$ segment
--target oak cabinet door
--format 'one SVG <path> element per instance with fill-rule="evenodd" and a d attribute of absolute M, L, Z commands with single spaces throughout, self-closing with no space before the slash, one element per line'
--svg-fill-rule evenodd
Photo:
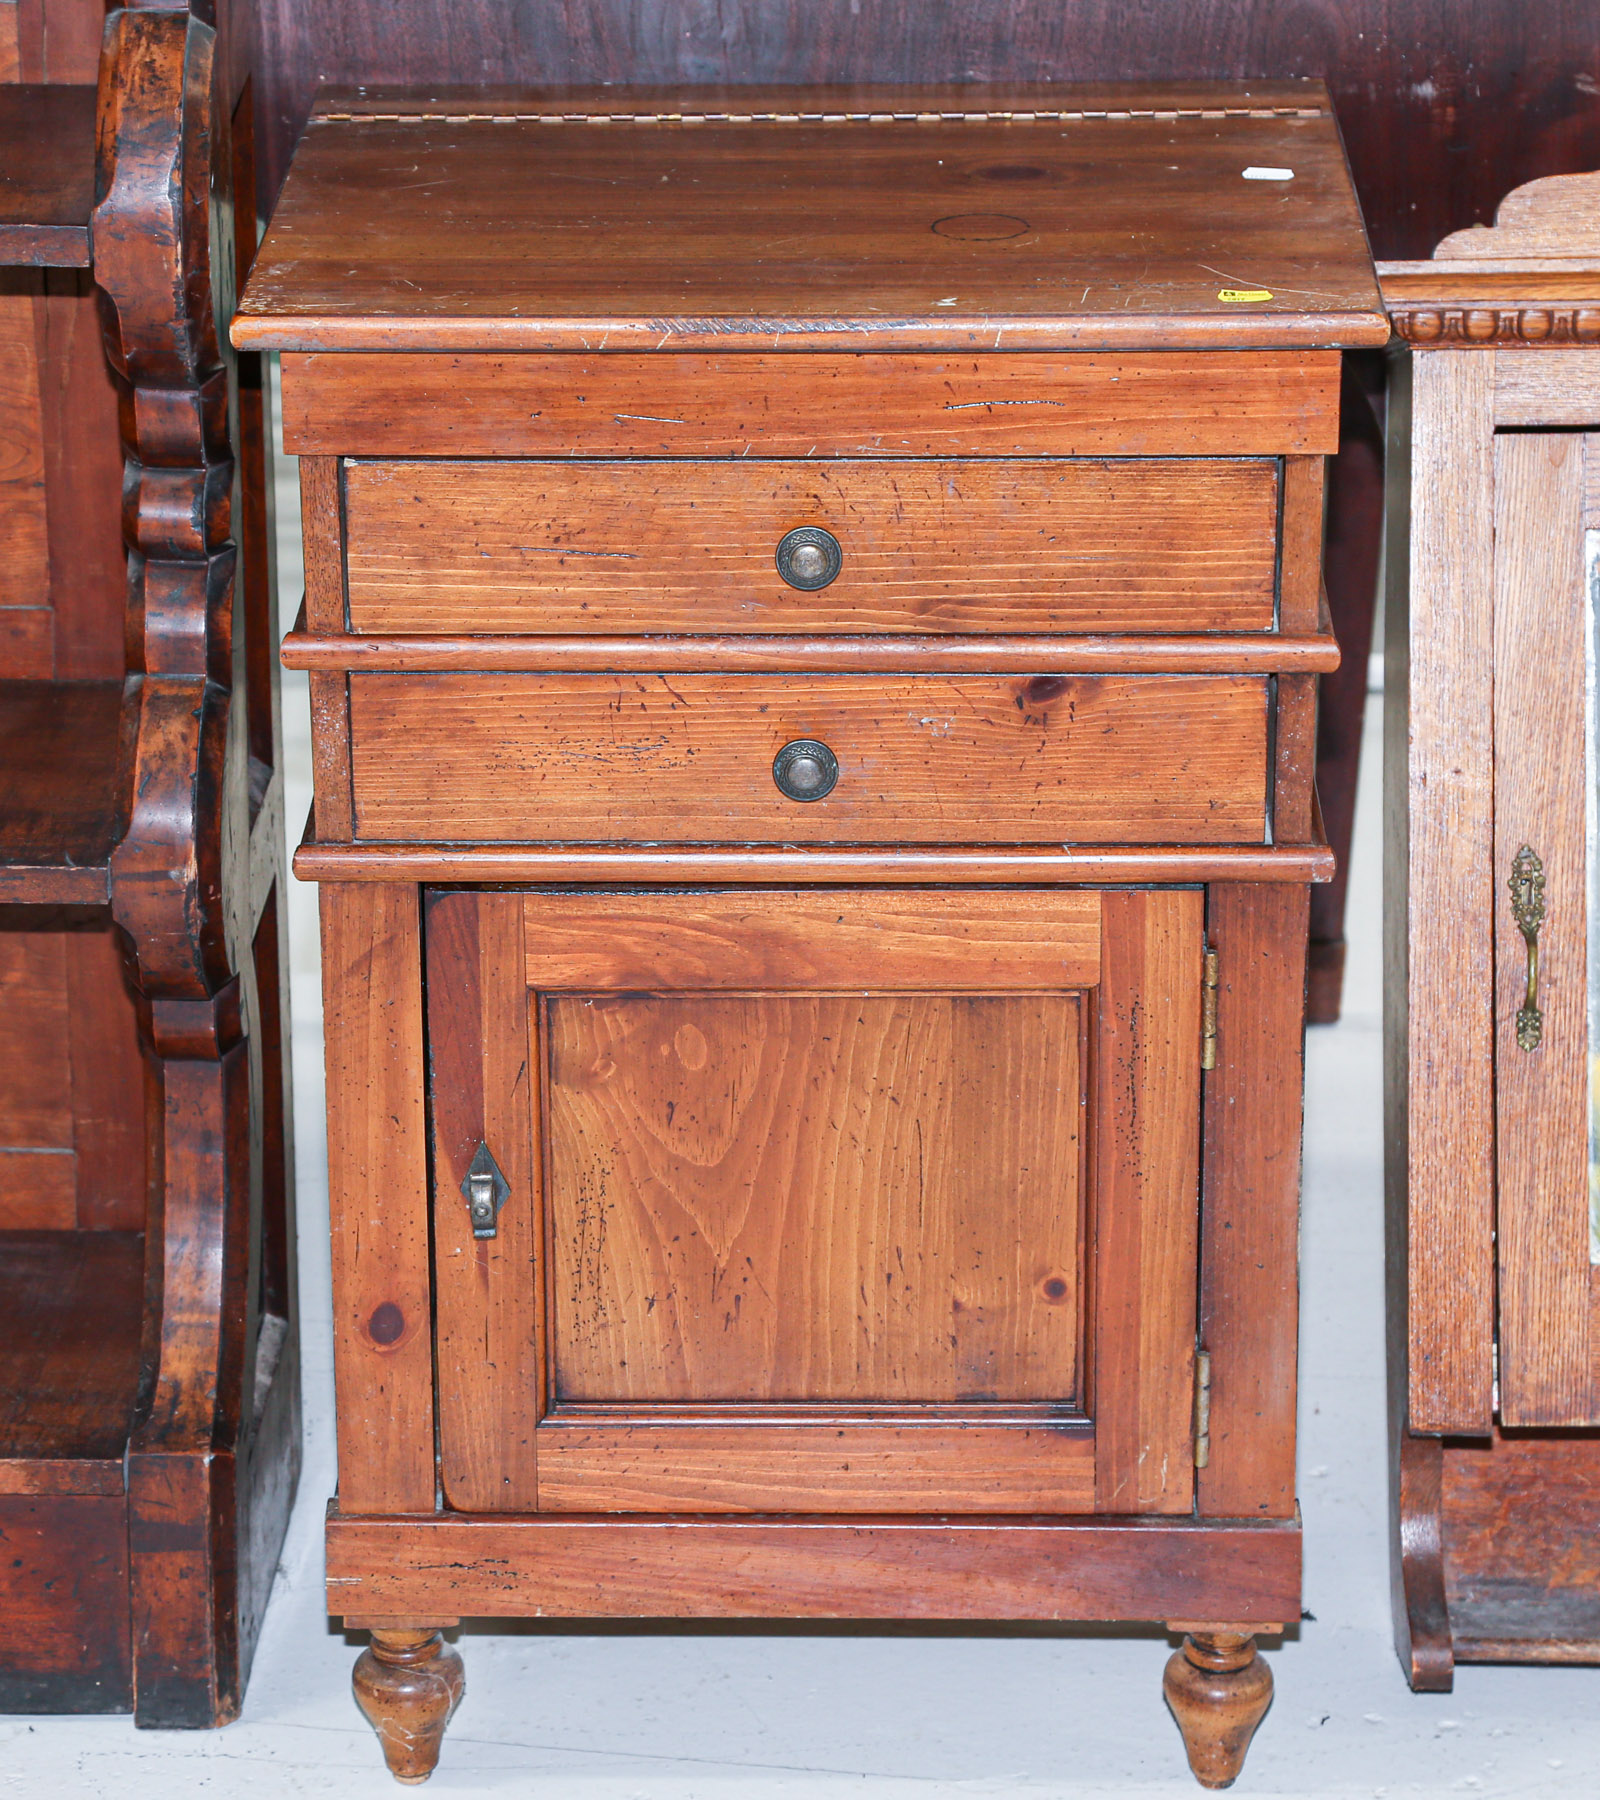
<path fill-rule="evenodd" d="M 1198 890 L 885 892 L 816 890 L 732 893 L 441 892 L 430 897 L 427 942 L 442 1483 L 449 1505 L 471 1511 L 1162 1513 L 1191 1509 L 1203 895 Z M 468 1200 L 475 1157 L 494 1235 L 475 1235 Z"/>
<path fill-rule="evenodd" d="M 1596 658 L 1600 613 L 1600 434 L 1535 432 L 1498 435 L 1495 450 L 1494 748 L 1495 1045 L 1500 1417 L 1508 1427 L 1600 1424 L 1600 1387 L 1594 1372 L 1599 1349 L 1600 1137 L 1596 1121 L 1600 1063 L 1600 835 L 1596 824 L 1600 753 Z"/>

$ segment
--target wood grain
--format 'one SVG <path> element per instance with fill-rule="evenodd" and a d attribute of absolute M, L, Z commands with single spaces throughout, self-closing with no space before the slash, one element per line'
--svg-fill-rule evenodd
<path fill-rule="evenodd" d="M 1284 632 L 1313 632 L 1321 623 L 1321 577 L 1327 460 L 1320 456 L 1291 456 L 1284 459 L 1282 484 L 1281 563 L 1279 581 L 1278 626 Z"/>
<path fill-rule="evenodd" d="M 48 678 L 55 673 L 53 635 L 47 620 L 36 630 L 24 629 L 28 621 L 15 617 L 50 607 L 49 540 L 46 503 L 42 409 L 40 399 L 35 296 L 23 282 L 11 281 L 0 292 L 0 502 L 7 526 L 0 538 L 0 626 L 9 627 L 0 640 L 5 656 L 0 675 L 17 678 Z"/>
<path fill-rule="evenodd" d="M 321 674 L 367 669 L 519 671 L 690 670 L 831 672 L 1078 674 L 1090 673 L 1320 673 L 1339 667 L 1340 650 L 1331 633 L 1309 637 L 1204 635 L 1192 637 L 962 635 L 798 636 L 762 635 L 622 638 L 611 636 L 491 638 L 315 636 L 296 631 L 283 639 L 283 664 Z"/>
<path fill-rule="evenodd" d="M 128 796 L 118 780 L 124 772 L 122 683 L 53 683 L 0 681 L 0 899 L 104 904 L 112 849 L 126 823 Z"/>
<path fill-rule="evenodd" d="M 550 996 L 545 1001 L 552 1269 L 552 1392 L 562 1400 L 943 1402 L 1036 1399 L 1070 1403 L 1078 1393 L 1083 1075 L 1080 1002 L 1072 996 L 856 996 L 794 993 L 780 995 Z M 767 1434 L 766 1457 L 781 1471 L 783 1434 Z"/>
<path fill-rule="evenodd" d="M 308 680 L 312 725 L 312 753 L 314 788 L 313 815 L 319 836 L 336 840 L 354 835 L 354 808 L 351 773 L 349 678 L 339 673 L 313 671 Z"/>
<path fill-rule="evenodd" d="M 1183 1521 L 885 1519 L 863 1522 L 578 1517 L 513 1520 L 362 1518 L 331 1510 L 327 1530 L 329 1611 L 418 1618 L 447 1599 L 464 1616 L 1144 1619 L 1232 1616 L 1246 1624 L 1293 1618 L 1300 1603 L 1300 1535 L 1298 1527 L 1250 1522 L 1200 1529 Z"/>
<path fill-rule="evenodd" d="M 302 455 L 299 460 L 302 541 L 306 587 L 304 604 L 307 622 L 317 632 L 342 631 L 348 626 L 344 584 L 344 550 L 340 462 L 335 457 Z"/>
<path fill-rule="evenodd" d="M 10 1627 L 0 1654 L 0 1704 L 10 1713 L 115 1713 L 132 1709 L 132 1653 L 128 1598 L 128 1559 L 125 1500 L 120 1493 L 108 1495 L 0 1496 L 0 1527 L 8 1552 L 0 1572 L 0 1595 Z"/>
<path fill-rule="evenodd" d="M 1181 1648 L 1167 1661 L 1162 1692 L 1181 1730 L 1191 1771 L 1202 1788 L 1218 1790 L 1232 1785 L 1242 1768 L 1249 1742 L 1273 1700 L 1273 1678 L 1249 1631 L 1186 1630 Z"/>
<path fill-rule="evenodd" d="M 1304 843 L 1321 834 L 1313 826 L 1316 798 L 1318 691 L 1317 678 L 1308 674 L 1281 675 L 1276 682 L 1272 816 L 1273 843 Z"/>
<path fill-rule="evenodd" d="M 422 946 L 417 889 L 356 883 L 320 889 L 334 1298 L 335 1372 L 340 1399 L 338 1416 L 341 1489 L 350 1505 L 415 1513 L 432 1509 L 435 1495 L 433 1372 L 427 1164 L 423 1085 Z"/>
<path fill-rule="evenodd" d="M 829 354 L 506 356 L 436 352 L 284 354 L 281 361 L 284 449 L 300 455 L 757 458 L 1067 456 L 1267 456 L 1332 452 L 1337 446 L 1338 357 L 1327 351 L 1243 351 L 1223 358 L 1201 353 L 961 356 Z"/>
<path fill-rule="evenodd" d="M 938 678 L 363 674 L 350 676 L 353 777 L 357 835 L 371 840 L 435 837 L 442 808 L 468 807 L 476 841 L 1083 842 L 1260 842 L 1266 825 L 1266 690 L 1260 678 Z M 783 744 L 821 738 L 841 761 L 838 785 L 820 802 L 797 805 L 777 790 L 770 765 Z"/>
<path fill-rule="evenodd" d="M 72 1081 L 70 1076 L 66 952 L 66 933 L 8 931 L 0 934 L 0 1066 L 6 1073 L 0 1089 L 0 1145 L 9 1150 L 71 1151 L 73 1147 Z"/>
<path fill-rule="evenodd" d="M 527 983 L 537 989 L 618 991 L 813 988 L 990 992 L 1006 988 L 1066 989 L 1092 986 L 1100 979 L 1101 899 L 1096 893 L 867 893 L 801 890 L 788 892 L 628 895 L 536 893 L 525 897 Z"/>
<path fill-rule="evenodd" d="M 1456 1660 L 1580 1663 L 1600 1662 L 1600 1605 L 1596 1601 L 1597 1479 L 1600 1475 L 1600 1446 L 1592 1435 L 1497 1435 L 1487 1442 L 1446 1444 L 1442 1460 L 1441 1513 L 1446 1591 Z"/>
<path fill-rule="evenodd" d="M 1332 873 L 1332 856 L 1324 844 L 1278 848 L 1239 846 L 1205 849 L 1165 846 L 1039 849 L 1024 847 L 989 849 L 957 845 L 928 850 L 885 844 L 854 849 L 761 847 L 675 849 L 650 845 L 610 848 L 580 845 L 495 847 L 450 844 L 382 845 L 325 844 L 311 839 L 298 848 L 293 863 L 301 879 L 419 883 L 559 881 L 613 883 L 709 882 L 854 883 L 882 888 L 924 881 L 956 886 L 1035 884 L 1042 881 L 1081 882 L 1327 881 Z"/>
<path fill-rule="evenodd" d="M 0 1230 L 72 1230 L 77 1222 L 77 1194 L 78 1180 L 75 1155 L 71 1149 L 52 1149 L 0 1147 Z"/>
<path fill-rule="evenodd" d="M 1200 1340 L 1211 1354 L 1210 1454 L 1197 1479 L 1200 1516 L 1290 1518 L 1295 1517 L 1295 1454 L 1305 949 L 1308 899 L 1305 887 L 1252 887 L 1222 883 L 1212 887 L 1207 898 L 1206 934 L 1219 959 L 1217 1067 L 1205 1076 L 1202 1229 L 1200 1251 Z"/>
<path fill-rule="evenodd" d="M 74 1146 L 77 1177 L 76 1222 L 81 1229 L 144 1230 L 149 1199 L 149 1150 L 157 1078 L 140 1035 L 137 1005 L 130 989 L 122 945 L 113 929 L 75 931 L 64 938 Z"/>
<path fill-rule="evenodd" d="M 1093 1274 L 1090 1411 L 1097 1424 L 1097 1511 L 1181 1513 L 1191 1510 L 1194 1494 L 1192 1433 L 1195 1326 L 1194 1274 L 1198 1252 L 1200 1100 L 1199 1050 L 1203 896 L 1197 891 L 1110 892 L 1103 896 L 1103 960 L 1093 1044 L 1091 1245 Z"/>
<path fill-rule="evenodd" d="M 1388 336 L 1336 129 L 1312 89 L 1303 112 L 1203 119 L 1197 112 L 1073 120 L 926 120 L 893 128 L 849 120 L 773 124 L 726 118 L 685 126 L 620 123 L 627 95 L 603 96 L 607 119 L 552 129 L 535 119 L 459 117 L 483 108 L 468 95 L 446 96 L 440 117 L 381 118 L 383 95 L 366 91 L 363 119 L 312 119 L 253 271 L 234 333 L 241 347 L 363 351 L 420 344 L 456 349 L 580 350 L 691 347 L 1084 349 L 1159 341 L 1184 348 L 1379 344 Z M 1265 192 L 1238 174 L 1249 164 L 1292 167 L 1295 179 Z M 908 91 L 883 96 L 873 110 L 924 110 L 927 100 Z M 1237 88 L 1209 95 L 1216 110 L 1252 105 Z M 372 209 L 371 193 L 408 191 L 405 207 Z M 1243 279 L 1216 272 L 1220 244 Z M 816 106 L 818 96 L 793 92 L 791 107 Z"/>
<path fill-rule="evenodd" d="M 1274 461 L 1148 461 L 769 464 L 349 462 L 345 469 L 350 627 L 360 633 L 810 633 L 1268 630 L 1273 622 L 1278 472 Z M 823 527 L 840 542 L 843 566 L 825 590 L 803 593 L 785 584 L 774 563 L 778 542 L 795 526 Z"/>
<path fill-rule="evenodd" d="M 122 1469 L 131 1431 L 140 1378 L 144 1240 L 140 1234 L 57 1231 L 7 1231 L 0 1280 L 0 1308 L 9 1325 L 0 1343 L 0 1492 L 64 1491 L 86 1493 L 122 1492 Z M 38 1481 L 39 1464 L 56 1464 L 53 1479 Z"/>
<path fill-rule="evenodd" d="M 50 600 L 55 619 L 55 675 L 64 681 L 121 680 L 127 666 L 128 567 L 121 527 L 123 464 L 116 385 L 106 360 L 95 284 L 84 274 L 50 273 L 43 277 L 44 294 L 36 304 L 40 353 L 40 388 L 50 565 Z"/>
<path fill-rule="evenodd" d="M 457 892 L 435 896 L 426 914 L 429 1086 L 433 1131 L 433 1241 L 441 1487 L 448 1505 L 466 1511 L 533 1510 L 540 1505 L 534 1429 L 545 1411 L 545 1240 L 543 1157 L 536 1137 L 543 1059 L 537 1040 L 531 1044 L 527 984 L 523 976 L 523 899 L 516 894 Z M 474 1238 L 462 1186 L 479 1144 L 487 1144 L 510 1188 L 493 1239 Z"/>
<path fill-rule="evenodd" d="M 1600 426 L 1600 348 L 1563 348 L 1558 357 L 1510 353 L 1496 354 L 1494 365 L 1494 418 L 1499 428 L 1592 429 Z"/>
<path fill-rule="evenodd" d="M 1494 808 L 1495 1062 L 1500 1421 L 1514 1427 L 1588 1424 L 1598 1417 L 1591 1388 L 1589 1218 L 1589 1055 L 1584 693 L 1586 590 L 1582 521 L 1584 440 L 1571 433 L 1500 435 L 1495 443 L 1494 693 Z M 1545 918 L 1539 933 L 1538 1001 L 1544 1017 L 1541 1042 L 1532 1052 L 1519 1049 L 1516 1020 L 1527 989 L 1527 951 L 1512 914 L 1507 882 L 1513 861 L 1525 844 L 1543 861 Z"/>
<path fill-rule="evenodd" d="M 1396 764 L 1391 806 L 1410 816 L 1404 887 L 1391 910 L 1396 935 L 1390 990 L 1405 995 L 1403 1106 L 1409 1122 L 1405 1165 L 1390 1177 L 1404 1184 L 1409 1275 L 1410 1425 L 1415 1432 L 1485 1432 L 1492 1418 L 1493 1258 L 1493 922 L 1499 898 L 1492 834 L 1493 396 L 1497 352 L 1423 352 L 1413 356 L 1408 530 L 1390 532 L 1391 616 L 1401 636 L 1409 691 L 1404 759 Z"/>
<path fill-rule="evenodd" d="M 677 1511 L 696 1514 L 807 1511 L 880 1515 L 886 1512 L 1082 1514 L 1094 1510 L 1094 1451 L 1092 1427 L 1041 1415 L 988 1423 L 981 1414 L 946 1423 L 935 1416 L 863 1424 L 845 1414 L 831 1423 L 806 1425 L 770 1408 L 762 1423 L 657 1421 L 645 1409 L 624 1420 L 593 1416 L 602 1409 L 571 1408 L 544 1420 L 538 1429 L 540 1509 L 549 1513 Z"/>
<path fill-rule="evenodd" d="M 1443 1560 L 1442 1517 L 1443 1442 L 1440 1438 L 1417 1436 L 1404 1429 L 1403 1414 L 1391 1418 L 1391 1600 L 1397 1656 L 1414 1692 L 1449 1692 L 1453 1684 L 1454 1653 Z M 1390 1369 L 1390 1392 L 1404 1400 L 1404 1370 Z"/>
<path fill-rule="evenodd" d="M 95 200 L 95 91 L 92 85 L 8 81 L 0 86 L 0 165 L 6 172 L 0 188 L 0 264 L 81 268 L 90 267 L 89 219 Z"/>

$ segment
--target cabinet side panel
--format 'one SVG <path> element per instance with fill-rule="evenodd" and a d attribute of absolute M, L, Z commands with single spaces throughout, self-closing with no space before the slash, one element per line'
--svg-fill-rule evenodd
<path fill-rule="evenodd" d="M 1409 604 L 1409 736 L 1406 802 L 1409 814 L 1406 929 L 1410 945 L 1406 993 L 1410 1423 L 1414 1431 L 1485 1433 L 1491 1423 L 1493 1306 L 1492 811 L 1493 416 L 1494 350 L 1414 355 Z"/>
<path fill-rule="evenodd" d="M 521 895 L 461 892 L 442 895 L 428 907 L 426 932 L 430 1082 L 434 1152 L 434 1231 L 442 1488 L 450 1505 L 466 1511 L 534 1510 L 538 1502 L 534 1432 L 543 1409 L 539 1245 L 542 1236 L 539 1168 L 529 1120 L 538 1074 L 538 1044 L 530 1043 Z M 493 1238 L 475 1238 L 462 1185 L 481 1143 L 488 1146 L 509 1187 Z"/>
<path fill-rule="evenodd" d="M 1209 1460 L 1198 1476 L 1199 1511 L 1208 1516 L 1286 1518 L 1294 1516 L 1298 1287 L 1298 1208 L 1300 1183 L 1305 967 L 1309 898 L 1305 887 L 1218 885 L 1211 890 L 1206 934 L 1219 959 L 1217 1065 L 1205 1078 L 1200 1338 L 1212 1357 Z"/>
<path fill-rule="evenodd" d="M 1588 1026 L 1584 676 L 1583 439 L 1574 433 L 1504 434 L 1495 448 L 1494 890 L 1500 1373 L 1500 1417 L 1506 1426 L 1556 1426 L 1589 1423 Z M 1518 1014 L 1530 992 L 1530 961 L 1507 878 L 1531 856 L 1539 866 L 1544 916 L 1537 930 L 1537 1005 L 1543 1021 L 1536 1044 Z"/>
<path fill-rule="evenodd" d="M 423 1083 L 422 951 L 418 889 L 408 885 L 340 883 L 320 889 L 340 1495 L 345 1506 L 374 1512 L 432 1512 L 435 1502 L 433 1360 Z"/>
<path fill-rule="evenodd" d="M 1106 893 L 1103 900 L 1102 978 L 1093 1044 L 1093 1399 L 1097 1452 L 1097 1509 L 1106 1512 L 1187 1512 L 1195 1494 L 1192 1443 L 1200 1098 L 1200 1013 L 1203 897 L 1199 891 Z"/>

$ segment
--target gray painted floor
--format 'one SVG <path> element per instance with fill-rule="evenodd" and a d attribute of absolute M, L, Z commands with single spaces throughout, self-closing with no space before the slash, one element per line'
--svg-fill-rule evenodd
<path fill-rule="evenodd" d="M 539 1800 L 971 1800 L 991 1796 L 1197 1795 L 1158 1689 L 1169 1643 L 1159 1633 L 694 1632 L 499 1630 L 486 1624 L 461 1631 L 469 1687 L 429 1792 L 437 1797 L 536 1794 Z M 1600 1787 L 1600 1670 L 1465 1668 L 1451 1697 L 1411 1696 L 1392 1654 L 1388 1619 L 1382 1407 L 1381 1156 L 1378 919 L 1377 734 L 1370 730 L 1351 899 L 1351 964 L 1344 1022 L 1310 1034 L 1303 1240 L 1304 1316 L 1300 1485 L 1306 1536 L 1306 1623 L 1270 1656 L 1278 1694 L 1235 1791 L 1242 1796 L 1593 1796 Z M 314 904 L 304 888 L 294 895 L 296 1096 L 306 1356 L 307 1456 L 301 1491 L 241 1721 L 221 1733 L 137 1733 L 126 1719 L 0 1719 L 0 1797 L 339 1796 L 344 1800 L 390 1800 L 396 1791 L 347 1691 L 356 1645 L 330 1629 L 322 1611 L 320 1517 L 333 1483 L 328 1279 Z M 305 691 L 287 682 L 285 707 L 291 748 L 289 830 L 297 838 L 309 801 Z M 282 591 L 299 596 L 294 560 L 286 557 Z M 292 534 L 292 489 L 280 523 Z"/>

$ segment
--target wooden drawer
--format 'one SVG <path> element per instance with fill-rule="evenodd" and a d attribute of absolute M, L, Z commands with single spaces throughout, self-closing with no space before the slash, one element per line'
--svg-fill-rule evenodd
<path fill-rule="evenodd" d="M 348 461 L 343 468 L 349 624 L 355 632 L 433 634 L 1032 632 L 1269 630 L 1274 623 L 1280 476 L 1278 459 L 1028 459 L 772 462 Z M 842 564 L 826 588 L 802 592 L 778 574 L 779 540 L 796 527 L 822 527 L 839 542 Z"/>
<path fill-rule="evenodd" d="M 1238 676 L 849 676 L 359 673 L 349 677 L 353 799 L 360 839 L 483 842 L 1247 843 L 1263 841 L 1268 797 L 1269 678 Z M 777 789 L 772 762 L 783 745 L 819 739 L 838 757 L 838 782 L 823 799 L 797 803 Z"/>

